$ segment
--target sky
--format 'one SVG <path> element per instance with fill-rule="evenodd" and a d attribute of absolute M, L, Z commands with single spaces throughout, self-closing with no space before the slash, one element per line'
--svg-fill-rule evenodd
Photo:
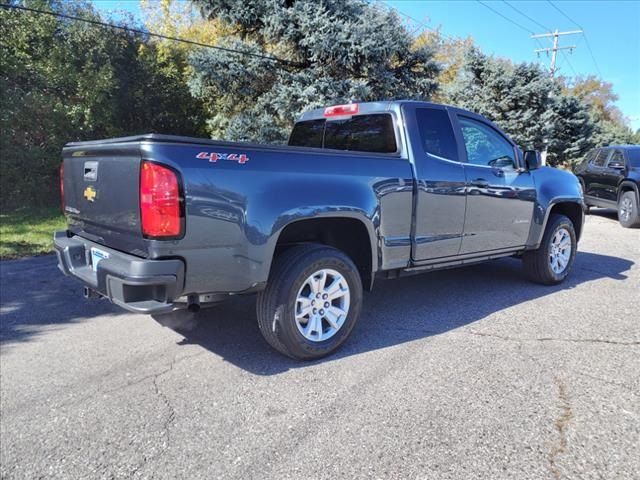
<path fill-rule="evenodd" d="M 419 31 L 430 28 L 441 28 L 442 33 L 454 37 L 471 37 L 484 52 L 518 61 L 539 62 L 548 68 L 550 60 L 544 52 L 538 56 L 533 50 L 551 46 L 551 39 L 539 38 L 539 43 L 530 38 L 531 33 L 544 33 L 549 30 L 570 31 L 584 29 L 585 34 L 560 36 L 559 46 L 577 46 L 570 54 L 568 49 L 557 55 L 557 75 L 571 76 L 578 75 L 596 75 L 614 84 L 614 91 L 619 97 L 617 105 L 630 120 L 633 130 L 640 129 L 640 0 L 554 0 L 550 2 L 546 0 L 475 0 L 389 0 L 384 2 L 398 11 L 411 29 Z M 139 0 L 93 0 L 94 5 L 103 12 L 113 14 L 123 10 L 139 18 L 141 14 Z"/>

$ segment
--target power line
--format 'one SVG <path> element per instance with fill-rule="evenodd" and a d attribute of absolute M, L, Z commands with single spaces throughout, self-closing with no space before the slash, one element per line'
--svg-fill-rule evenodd
<path fill-rule="evenodd" d="M 548 32 L 551 32 L 551 29 L 547 26 L 542 24 L 513 5 L 505 0 L 502 1 L 515 11 L 529 20 L 542 28 Z M 564 50 L 559 50 L 563 58 L 569 66 L 576 77 L 577 75 L 576 71 L 574 68 Z M 536 37 L 536 41 L 541 48 L 544 49 L 540 42 Z"/>
<path fill-rule="evenodd" d="M 0 3 L 0 7 L 8 9 L 18 10 L 77 21 L 103 27 L 121 30 L 137 34 L 190 44 L 193 45 L 217 50 L 232 53 L 254 57 L 275 62 L 281 65 L 297 67 L 303 67 L 303 65 L 276 57 L 224 47 L 207 44 L 181 38 L 169 36 L 139 29 L 117 25 L 70 15 L 49 11 L 36 9 L 22 6 Z"/>
<path fill-rule="evenodd" d="M 455 40 L 455 38 L 443 33 L 439 30 L 430 26 L 423 22 L 418 20 L 411 16 L 401 11 L 382 0 L 377 0 L 377 2 L 383 5 L 387 8 L 408 19 L 411 20 L 419 26 L 432 31 L 443 37 L 447 38 L 451 40 Z"/>
<path fill-rule="evenodd" d="M 515 11 L 547 31 L 549 32 L 552 30 L 548 27 L 543 25 L 534 19 L 517 8 L 505 0 L 503 0 L 503 2 Z"/>
<path fill-rule="evenodd" d="M 583 27 L 572 19 L 558 7 L 553 3 L 549 0 L 546 1 L 556 10 L 571 22 L 581 29 L 589 52 L 591 57 L 598 72 L 601 78 L 603 76 L 595 57 L 591 48 L 589 40 Z"/>
<path fill-rule="evenodd" d="M 517 22 L 506 16 L 501 13 L 480 0 L 475 0 L 479 3 L 496 14 L 503 18 L 509 22 L 526 31 L 533 35 L 536 33 L 523 26 Z"/>
<path fill-rule="evenodd" d="M 575 46 L 567 47 L 558 47 L 557 42 L 557 37 L 554 37 L 554 46 L 551 48 L 545 48 L 538 39 L 542 37 L 550 37 L 554 35 L 550 33 L 547 35 L 536 35 L 535 32 L 529 29 L 486 4 L 480 0 L 475 0 L 479 3 L 501 17 L 525 31 L 531 34 L 531 38 L 535 40 L 541 48 L 534 51 L 537 52 L 535 53 L 553 51 L 551 63 L 551 75 L 553 76 L 557 70 L 556 63 L 556 52 L 560 51 L 563 56 L 576 76 L 577 75 L 567 56 L 566 56 L 562 50 L 575 48 Z M 504 3 L 518 13 L 549 32 L 552 30 L 547 27 L 515 7 L 505 0 L 503 0 Z M 559 35 L 565 34 L 566 32 L 560 33 L 556 31 Z"/>

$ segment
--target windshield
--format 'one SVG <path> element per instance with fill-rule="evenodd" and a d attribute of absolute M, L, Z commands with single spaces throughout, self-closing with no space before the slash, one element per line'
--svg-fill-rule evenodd
<path fill-rule="evenodd" d="M 394 153 L 398 151 L 391 114 L 371 114 L 369 115 L 360 115 L 342 119 L 329 120 L 321 119 L 298 122 L 294 127 L 289 140 L 289 145 L 355 151 L 381 153 Z"/>

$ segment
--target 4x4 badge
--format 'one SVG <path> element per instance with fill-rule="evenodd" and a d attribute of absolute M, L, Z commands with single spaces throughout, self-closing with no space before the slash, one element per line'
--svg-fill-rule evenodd
<path fill-rule="evenodd" d="M 225 160 L 238 162 L 240 164 L 244 164 L 249 161 L 249 157 L 245 154 L 228 153 L 206 152 L 201 152 L 196 155 L 196 158 L 201 159 L 205 159 L 212 163 L 215 163 L 219 160 Z"/>

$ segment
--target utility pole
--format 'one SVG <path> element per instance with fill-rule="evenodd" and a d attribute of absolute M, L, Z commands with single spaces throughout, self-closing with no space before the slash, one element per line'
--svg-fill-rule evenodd
<path fill-rule="evenodd" d="M 553 47 L 537 49 L 535 51 L 538 55 L 543 52 L 546 53 L 552 52 L 551 57 L 550 74 L 553 78 L 556 70 L 556 60 L 558 51 L 567 49 L 572 50 L 576 48 L 576 45 L 566 46 L 558 46 L 560 36 L 565 35 L 571 35 L 583 33 L 582 30 L 559 32 L 556 28 L 555 32 L 551 32 L 543 34 L 535 34 L 530 37 L 533 39 L 553 37 Z"/>
<path fill-rule="evenodd" d="M 574 45 L 561 47 L 558 45 L 560 36 L 578 34 L 582 33 L 582 30 L 559 32 L 556 28 L 555 32 L 551 32 L 543 34 L 532 34 L 530 38 L 535 39 L 553 37 L 553 47 L 537 49 L 534 51 L 539 55 L 543 52 L 549 54 L 551 51 L 550 75 L 553 79 L 556 71 L 556 65 L 557 53 L 558 51 L 567 49 L 571 51 L 577 47 Z M 544 139 L 544 146 L 541 154 L 542 160 L 542 164 L 546 166 L 547 150 L 547 139 Z"/>

